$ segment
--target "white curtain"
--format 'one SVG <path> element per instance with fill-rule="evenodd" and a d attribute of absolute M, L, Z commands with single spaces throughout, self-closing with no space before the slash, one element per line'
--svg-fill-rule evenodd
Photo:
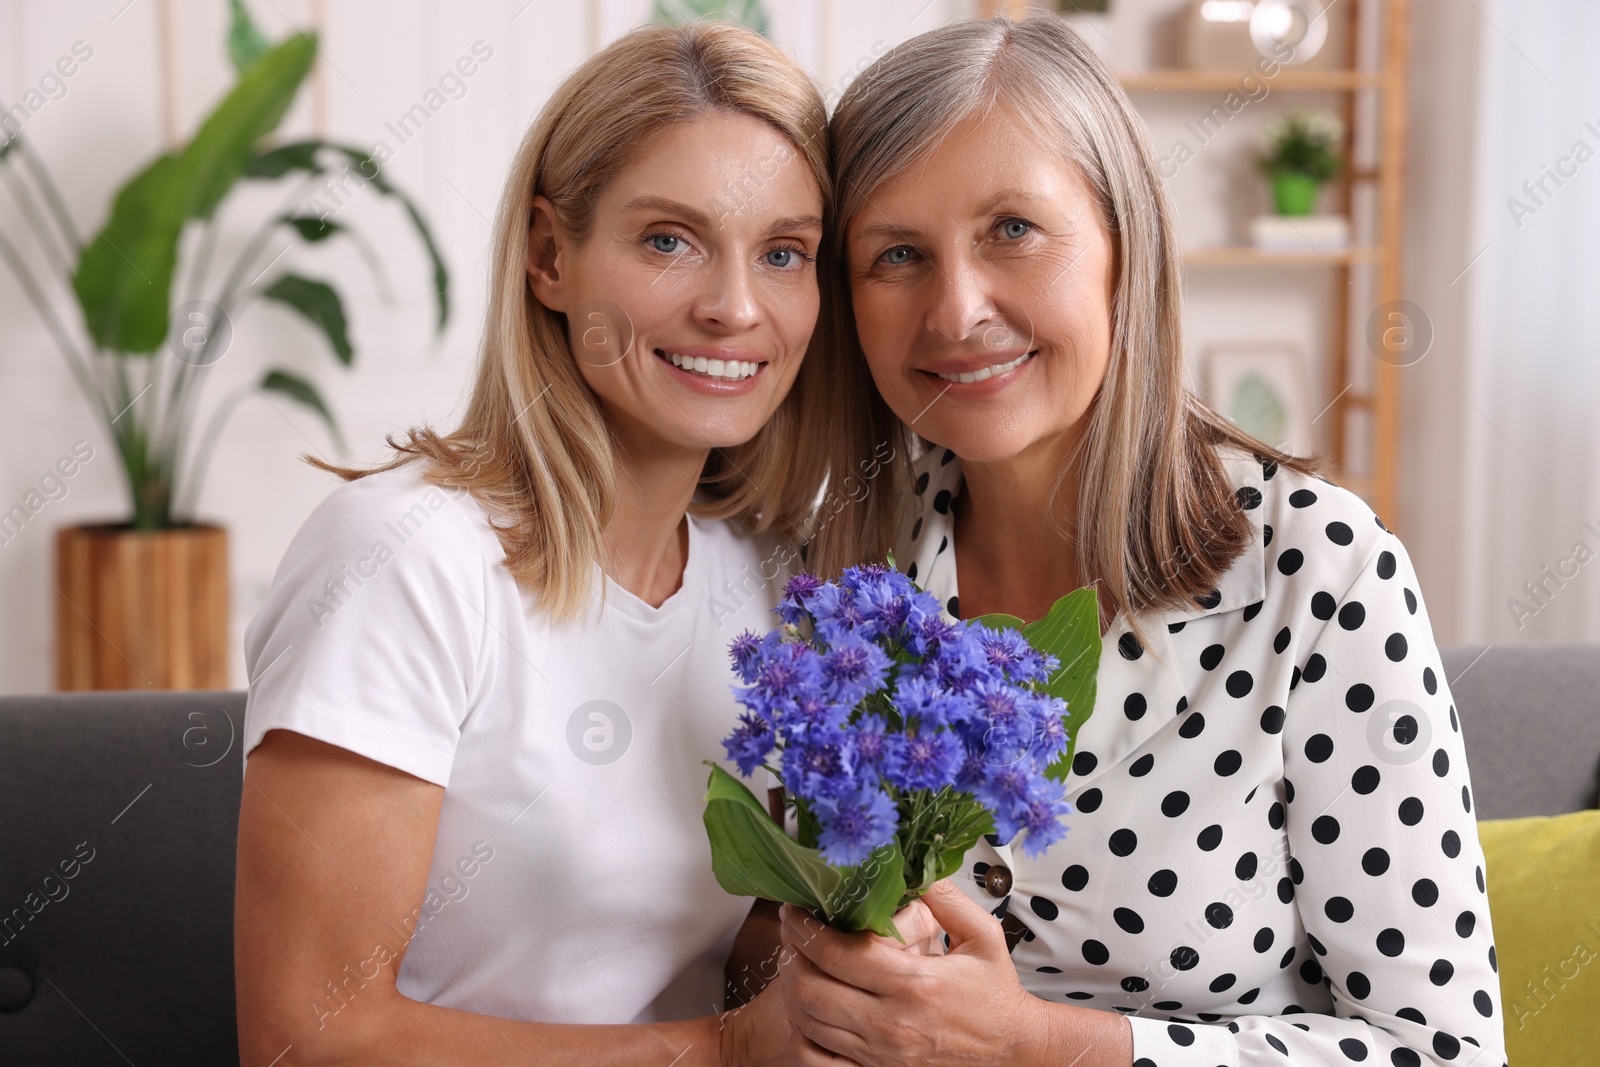
<path fill-rule="evenodd" d="M 1460 0 L 1472 8 L 1481 45 L 1468 250 L 1476 258 L 1452 286 L 1465 286 L 1461 360 L 1445 383 L 1452 392 L 1433 401 L 1457 405 L 1462 474 L 1456 522 L 1460 541 L 1456 631 L 1457 639 L 1491 641 L 1600 639 L 1600 181 L 1600 3 L 1590 0 Z M 1437 374 L 1428 387 L 1442 388 Z"/>

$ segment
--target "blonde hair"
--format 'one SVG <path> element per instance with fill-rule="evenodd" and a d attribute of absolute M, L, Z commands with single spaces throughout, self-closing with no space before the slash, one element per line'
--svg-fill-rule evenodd
<path fill-rule="evenodd" d="M 666 129 L 713 110 L 735 111 L 764 121 L 790 140 L 828 202 L 825 110 L 813 82 L 789 57 L 756 33 L 727 24 L 706 22 L 636 29 L 591 58 L 567 77 L 526 134 L 513 161 L 497 214 L 487 314 L 472 398 L 458 428 L 443 436 L 424 426 L 387 442 L 398 455 L 381 466 L 359 469 L 311 461 L 349 480 L 426 458 L 425 478 L 438 485 L 468 490 L 489 510 L 509 568 L 520 585 L 540 597 L 542 610 L 554 618 L 572 618 L 584 608 L 617 496 L 612 445 L 602 408 L 580 375 L 568 342 L 565 317 L 537 302 L 525 274 L 525 251 L 534 195 L 547 196 L 563 229 L 580 243 L 593 229 L 595 203 L 610 181 Z M 810 427 L 825 407 L 828 353 L 810 353 L 803 363 L 792 389 L 764 428 L 746 444 L 710 452 L 691 511 L 700 516 L 729 520 L 741 529 L 794 536 L 810 511 L 826 476 L 826 457 Z"/>
<path fill-rule="evenodd" d="M 1211 593 L 1252 534 L 1220 461 L 1219 449 L 1234 446 L 1291 469 L 1314 473 L 1320 462 L 1290 456 L 1247 435 L 1199 401 L 1184 385 L 1181 328 L 1181 264 L 1169 203 L 1142 122 L 1115 79 L 1086 43 L 1058 17 L 1046 15 L 1015 22 L 1005 19 L 961 21 L 913 38 L 885 54 L 844 92 L 830 124 L 834 180 L 829 272 L 824 276 L 824 320 L 818 331 L 850 356 L 842 406 L 827 433 L 836 446 L 831 469 L 842 472 L 886 440 L 897 455 L 887 483 L 819 532 L 807 556 L 825 574 L 858 560 L 882 558 L 900 521 L 899 502 L 909 500 L 910 455 L 925 446 L 876 394 L 853 323 L 844 251 L 848 228 L 875 190 L 926 158 L 961 123 L 1002 107 L 1049 143 L 1059 144 L 1090 187 L 1115 255 L 1109 366 L 1073 462 L 1081 465 L 1075 529 L 1067 530 L 1083 581 L 1098 583 L 1102 617 L 1190 605 Z"/>

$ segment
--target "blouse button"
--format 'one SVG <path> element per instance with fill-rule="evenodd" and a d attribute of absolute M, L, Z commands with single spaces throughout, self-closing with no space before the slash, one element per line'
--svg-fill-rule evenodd
<path fill-rule="evenodd" d="M 983 884 L 990 895 L 998 898 L 1006 896 L 1012 888 L 1013 880 L 1011 871 L 1005 865 L 993 865 L 983 875 Z"/>

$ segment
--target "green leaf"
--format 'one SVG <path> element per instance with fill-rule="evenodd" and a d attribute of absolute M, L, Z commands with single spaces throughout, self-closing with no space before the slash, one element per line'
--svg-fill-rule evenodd
<path fill-rule="evenodd" d="M 280 177 L 292 170 L 303 170 L 309 173 L 321 173 L 323 169 L 316 163 L 316 151 L 323 143 L 316 140 L 283 145 L 253 154 L 242 175 L 247 178 L 272 179 Z"/>
<path fill-rule="evenodd" d="M 279 217 L 278 221 L 295 229 L 301 238 L 311 243 L 316 243 L 324 240 L 345 229 L 340 223 L 330 219 L 323 219 L 313 216 L 294 216 L 286 215 Z"/>
<path fill-rule="evenodd" d="M 268 371 L 257 387 L 264 392 L 277 392 L 312 410 L 321 416 L 339 448 L 343 450 L 343 441 L 333 413 L 310 382 L 289 372 L 275 368 Z"/>
<path fill-rule="evenodd" d="M 1067 777 L 1080 728 L 1092 713 L 1096 697 L 1097 675 L 1102 645 L 1096 592 L 1091 586 L 1077 590 L 1057 600 L 1044 618 L 1029 624 L 1014 616 L 997 613 L 980 617 L 977 621 L 989 626 L 1016 629 L 1036 649 L 1054 656 L 1060 661 L 1059 669 L 1045 682 L 1044 690 L 1066 702 L 1068 711 L 1063 720 L 1068 734 L 1068 745 L 1062 754 L 1047 770 L 1047 776 L 1061 781 Z"/>
<path fill-rule="evenodd" d="M 280 146 L 258 154 L 252 159 L 246 171 L 248 177 L 273 179 L 295 169 L 314 174 L 328 173 L 330 169 L 319 162 L 318 153 L 323 149 L 343 155 L 353 167 L 359 179 L 368 182 L 382 195 L 399 199 L 429 258 L 436 301 L 436 333 L 441 333 L 449 318 L 449 274 L 440 250 L 420 211 L 410 197 L 387 180 L 377 160 L 368 151 L 327 141 L 304 141 Z"/>
<path fill-rule="evenodd" d="M 254 22 L 241 0 L 230 0 L 231 12 L 231 21 L 227 38 L 228 53 L 233 64 L 238 73 L 243 73 L 269 50 L 270 44 Z"/>
<path fill-rule="evenodd" d="M 255 143 L 278 126 L 307 74 L 316 51 L 313 38 L 301 34 L 281 43 L 252 64 L 182 150 L 160 156 L 123 186 L 114 202 L 110 218 L 82 254 L 72 281 L 89 330 L 100 348 L 139 355 L 155 351 L 167 336 L 170 296 L 180 234 L 186 221 L 209 217 L 251 161 Z"/>
<path fill-rule="evenodd" d="M 711 769 L 703 819 L 711 847 L 713 870 L 720 885 L 730 893 L 786 902 L 821 914 L 836 928 L 851 931 L 867 929 L 882 935 L 898 937 L 891 920 L 905 888 L 901 858 L 897 842 L 878 850 L 865 863 L 853 868 L 836 868 L 828 864 L 817 849 L 804 847 L 786 834 L 744 784 L 713 763 Z"/>
<path fill-rule="evenodd" d="M 348 338 L 342 303 L 336 291 L 324 282 L 293 274 L 284 274 L 262 293 L 265 297 L 285 304 L 297 311 L 325 334 L 340 362 L 348 367 L 353 361 L 353 351 Z"/>
<path fill-rule="evenodd" d="M 334 149 L 345 155 L 355 166 L 358 172 L 369 179 L 383 195 L 398 197 L 401 202 L 431 261 L 437 309 L 436 333 L 441 332 L 448 319 L 449 309 L 449 289 L 448 272 L 432 234 L 416 205 L 409 196 L 387 181 L 382 172 L 379 162 L 368 152 L 347 146 L 331 145 Z"/>
<path fill-rule="evenodd" d="M 114 351 L 149 354 L 166 338 L 169 328 L 169 297 L 177 254 L 177 237 L 185 220 L 182 167 L 179 157 L 170 154 L 159 157 L 121 189 L 114 203 L 110 222 L 82 252 L 73 283 L 87 326 L 100 347 Z"/>
<path fill-rule="evenodd" d="M 770 26 L 769 19 L 760 0 L 657 0 L 651 21 L 677 25 L 701 19 L 725 19 L 737 22 L 764 36 L 769 34 Z"/>
<path fill-rule="evenodd" d="M 272 49 L 245 72 L 233 90 L 209 116 L 184 151 L 185 164 L 193 174 L 188 207 L 191 217 L 207 218 L 246 169 L 256 142 L 276 128 L 292 103 L 316 55 L 315 37 L 299 33 Z"/>

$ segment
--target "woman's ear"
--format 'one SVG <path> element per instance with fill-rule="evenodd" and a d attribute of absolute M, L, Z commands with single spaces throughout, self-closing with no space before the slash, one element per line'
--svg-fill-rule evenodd
<path fill-rule="evenodd" d="M 554 311 L 564 314 L 567 310 L 567 296 L 563 270 L 568 244 L 556 217 L 553 205 L 544 195 L 534 195 L 531 205 L 531 218 L 525 254 L 525 268 L 533 294 L 540 303 Z"/>

